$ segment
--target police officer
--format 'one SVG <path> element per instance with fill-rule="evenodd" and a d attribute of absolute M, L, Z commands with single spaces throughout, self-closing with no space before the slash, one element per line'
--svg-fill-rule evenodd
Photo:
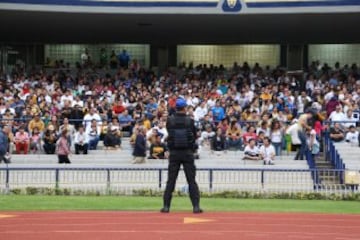
<path fill-rule="evenodd" d="M 176 113 L 168 118 L 166 125 L 168 132 L 168 146 L 170 153 L 168 171 L 168 179 L 163 198 L 163 207 L 160 211 L 163 213 L 168 213 L 170 209 L 172 194 L 174 190 L 180 166 L 183 165 L 184 170 L 189 187 L 190 196 L 193 207 L 193 213 L 202 213 L 203 211 L 199 205 L 200 198 L 198 186 L 195 180 L 196 172 L 196 168 L 194 162 L 194 153 L 196 133 L 196 129 L 194 124 L 194 120 L 186 115 L 186 101 L 179 97 L 176 101 Z"/>

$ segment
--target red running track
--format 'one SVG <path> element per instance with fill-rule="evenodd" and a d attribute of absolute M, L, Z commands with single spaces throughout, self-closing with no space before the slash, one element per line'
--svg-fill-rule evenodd
<path fill-rule="evenodd" d="M 60 212 L 0 212 L 0 240 L 90 240 L 94 239 L 119 240 L 125 239 L 138 240 L 158 240 L 162 239 L 171 240 L 236 240 L 241 239 L 252 240 L 269 239 L 274 240 L 305 239 L 328 240 L 336 239 L 341 240 L 360 240 L 360 215 L 322 214 L 276 213 L 207 213 L 195 215 L 191 213 L 176 213 L 164 214 L 152 212 L 83 212 L 71 212 L 64 211 Z"/>

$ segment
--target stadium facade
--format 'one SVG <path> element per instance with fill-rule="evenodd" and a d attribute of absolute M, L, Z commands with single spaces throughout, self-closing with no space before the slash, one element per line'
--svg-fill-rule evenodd
<path fill-rule="evenodd" d="M 125 48 L 145 66 L 157 66 L 161 69 L 167 66 L 174 66 L 182 62 L 209 63 L 229 65 L 233 62 L 246 60 L 252 63 L 258 62 L 264 65 L 282 65 L 294 70 L 302 68 L 312 61 L 321 60 L 333 64 L 338 61 L 342 64 L 351 64 L 360 59 L 360 34 L 356 26 L 360 21 L 360 1 L 354 0 L 171 0 L 74 0 L 54 1 L 38 0 L 0 0 L 0 25 L 2 30 L 1 47 L 1 66 L 5 68 L 20 59 L 28 66 L 44 64 L 48 57 L 59 58 L 74 64 L 84 49 L 88 48 L 96 59 L 100 47 L 110 51 Z"/>

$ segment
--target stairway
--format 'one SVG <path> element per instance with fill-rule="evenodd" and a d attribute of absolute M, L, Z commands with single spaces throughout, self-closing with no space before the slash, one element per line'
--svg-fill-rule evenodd
<path fill-rule="evenodd" d="M 340 172 L 336 171 L 334 167 L 331 162 L 327 161 L 324 157 L 325 156 L 320 156 L 315 158 L 315 164 L 316 168 L 318 171 L 319 183 L 321 187 L 326 189 L 326 188 L 335 186 L 341 184 L 341 176 Z"/>

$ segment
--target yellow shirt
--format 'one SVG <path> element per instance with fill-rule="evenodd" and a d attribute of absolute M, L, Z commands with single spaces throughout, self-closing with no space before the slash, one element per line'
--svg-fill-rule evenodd
<path fill-rule="evenodd" d="M 39 130 L 39 132 L 43 132 L 45 128 L 45 125 L 43 121 L 41 120 L 37 121 L 34 119 L 32 119 L 29 123 L 28 128 L 30 133 L 32 133 L 33 130 L 36 126 Z"/>

